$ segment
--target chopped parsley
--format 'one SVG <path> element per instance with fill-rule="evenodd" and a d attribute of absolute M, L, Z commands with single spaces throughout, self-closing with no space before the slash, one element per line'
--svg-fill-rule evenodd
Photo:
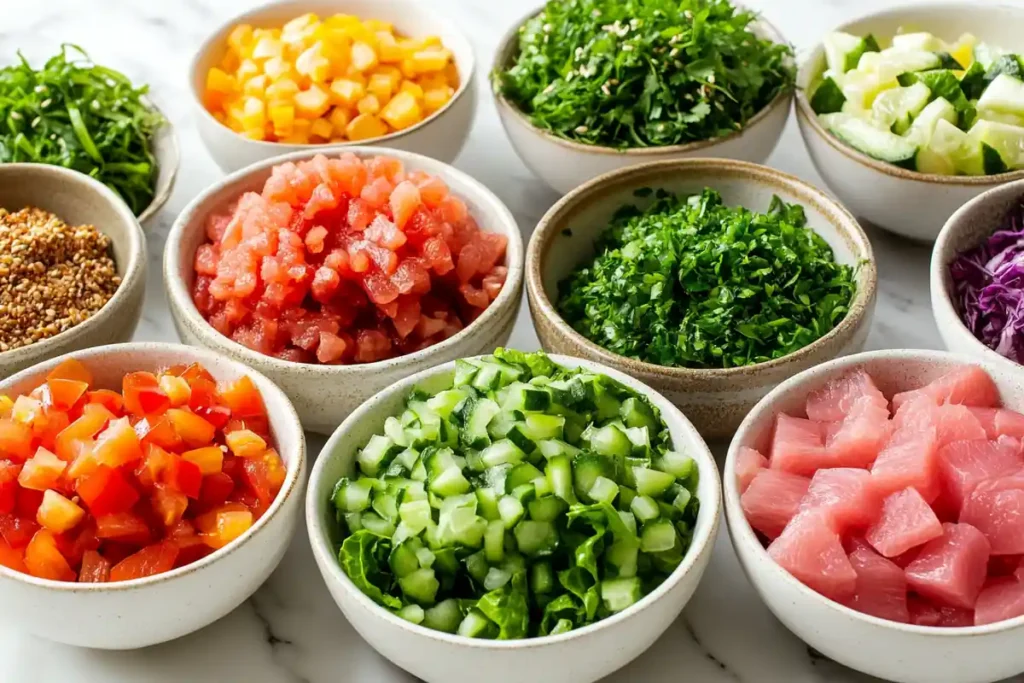
<path fill-rule="evenodd" d="M 774 198 L 766 214 L 725 206 L 719 193 L 709 188 L 688 198 L 650 189 L 636 193 L 638 197 L 650 197 L 648 209 L 629 204 L 620 208 L 596 243 L 597 256 L 559 284 L 558 311 L 578 332 L 611 352 L 659 365 L 698 368 L 726 368 L 768 361 L 790 354 L 830 332 L 846 315 L 855 290 L 854 267 L 837 264 L 829 244 L 807 225 L 803 207 Z"/>
<path fill-rule="evenodd" d="M 543 10 L 520 27 L 519 51 L 511 68 L 495 73 L 495 88 L 529 117 L 533 124 L 558 136 L 581 143 L 615 147 L 649 147 L 681 144 L 723 136 L 739 129 L 784 90 L 793 88 L 792 47 L 757 37 L 750 29 L 754 14 L 734 8 L 727 0 L 549 0 Z"/>

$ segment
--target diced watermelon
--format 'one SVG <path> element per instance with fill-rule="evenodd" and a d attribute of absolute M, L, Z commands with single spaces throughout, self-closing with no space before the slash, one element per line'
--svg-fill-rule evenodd
<path fill-rule="evenodd" d="M 861 612 L 884 619 L 905 623 L 910 620 L 907 605 L 907 585 L 904 572 L 899 566 L 879 555 L 866 544 L 857 542 L 855 549 L 849 555 L 849 561 L 857 576 L 854 594 L 847 606 Z"/>
<path fill-rule="evenodd" d="M 819 469 L 812 477 L 807 493 L 800 504 L 800 511 L 817 511 L 825 515 L 835 530 L 842 534 L 851 530 L 864 528 L 871 524 L 881 512 L 881 501 L 874 488 L 869 472 L 863 469 L 853 468 Z"/>
<path fill-rule="evenodd" d="M 886 402 L 879 402 L 874 396 L 863 396 L 854 401 L 845 418 L 838 424 L 838 428 L 828 432 L 825 444 L 836 466 L 867 468 L 872 465 L 890 434 L 889 412 Z"/>
<path fill-rule="evenodd" d="M 741 504 L 747 519 L 752 526 L 770 539 L 777 538 L 799 509 L 800 503 L 808 490 L 810 479 L 787 472 L 769 469 L 761 469 L 754 477 L 741 498 Z"/>
<path fill-rule="evenodd" d="M 991 545 L 991 552 L 996 555 L 1024 553 L 1024 472 L 1013 475 L 984 481 L 977 484 L 965 501 L 960 516 L 960 522 L 971 525 L 981 531 Z"/>
<path fill-rule="evenodd" d="M 845 552 L 838 534 L 833 530 L 822 516 L 813 513 L 800 515 L 792 521 L 778 538 L 774 540 L 768 548 L 769 555 L 784 569 L 810 588 L 833 600 L 845 603 L 852 598 L 856 590 L 857 574 Z"/>
<path fill-rule="evenodd" d="M 824 446 L 824 431 L 821 423 L 780 413 L 776 420 L 776 426 L 771 446 L 770 467 L 805 476 L 810 476 L 819 468 L 832 466 L 833 458 Z"/>
<path fill-rule="evenodd" d="M 911 594 L 907 600 L 910 623 L 921 626 L 940 627 L 966 627 L 974 625 L 974 611 L 937 604 L 931 601 Z"/>
<path fill-rule="evenodd" d="M 917 396 L 925 396 L 937 404 L 948 403 L 982 407 L 995 407 L 999 401 L 998 390 L 989 375 L 979 367 L 971 365 L 964 365 L 949 372 L 925 386 L 915 390 L 896 394 L 892 399 L 893 408 L 898 411 L 903 402 Z"/>
<path fill-rule="evenodd" d="M 871 468 L 871 474 L 879 494 L 884 496 L 911 486 L 915 487 L 928 502 L 934 501 L 940 493 L 940 484 L 938 466 L 936 431 L 933 425 L 919 425 L 915 423 L 906 423 L 895 431 L 880 453 Z"/>
<path fill-rule="evenodd" d="M 806 410 L 808 419 L 820 422 L 835 422 L 844 421 L 857 401 L 865 397 L 873 399 L 875 403 L 887 408 L 888 402 L 867 372 L 862 369 L 858 369 L 829 382 L 823 387 L 811 392 L 807 397 Z"/>
<path fill-rule="evenodd" d="M 943 530 L 941 523 L 931 508 L 916 489 L 908 488 L 888 496 L 883 502 L 881 515 L 877 522 L 868 529 L 865 538 L 873 548 L 886 557 L 895 557 L 938 537 L 942 536 Z"/>
<path fill-rule="evenodd" d="M 921 550 L 916 559 L 907 566 L 905 570 L 909 588 L 922 596 L 949 606 L 972 610 L 985 579 L 990 551 L 990 544 L 981 531 L 967 523 L 955 524 L 943 524 L 943 535 L 927 543 Z"/>
<path fill-rule="evenodd" d="M 752 481 L 759 471 L 768 467 L 768 460 L 757 450 L 746 447 L 740 447 L 737 453 L 736 463 L 734 468 L 736 473 L 737 484 L 741 494 L 746 491 Z"/>
<path fill-rule="evenodd" d="M 993 623 L 1024 615 L 1024 585 L 1013 577 L 1000 577 L 988 581 L 978 595 L 974 610 L 974 625 L 981 625 Z"/>
<path fill-rule="evenodd" d="M 994 441 L 975 440 L 952 442 L 939 450 L 938 455 L 940 473 L 945 493 L 954 507 L 955 512 L 959 515 L 964 502 L 977 485 L 984 480 L 1014 473 L 1024 469 L 1024 464 L 1010 448 Z"/>

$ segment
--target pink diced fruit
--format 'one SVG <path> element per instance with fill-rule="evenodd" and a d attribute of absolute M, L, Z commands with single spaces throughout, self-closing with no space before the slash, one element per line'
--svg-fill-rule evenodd
<path fill-rule="evenodd" d="M 770 540 L 776 538 L 798 512 L 801 501 L 807 492 L 810 482 L 808 478 L 787 472 L 763 468 L 753 479 L 741 497 L 741 505 L 748 520 L 752 526 Z"/>

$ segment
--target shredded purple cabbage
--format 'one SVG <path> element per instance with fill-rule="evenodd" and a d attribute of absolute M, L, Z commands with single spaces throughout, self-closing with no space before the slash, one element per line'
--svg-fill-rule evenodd
<path fill-rule="evenodd" d="M 980 246 L 960 253 L 949 267 L 954 289 L 954 303 L 963 322 L 979 340 L 1000 354 L 1018 363 L 1024 363 L 1024 201 L 1007 216 L 1005 227 L 994 233 Z"/>

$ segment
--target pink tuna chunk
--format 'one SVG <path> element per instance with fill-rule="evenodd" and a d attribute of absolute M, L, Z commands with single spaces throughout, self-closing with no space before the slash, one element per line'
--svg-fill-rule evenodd
<path fill-rule="evenodd" d="M 988 581 L 979 594 L 975 605 L 974 620 L 975 625 L 981 625 L 993 623 L 1024 615 L 1024 586 L 1016 578 L 1008 577 L 999 577 Z"/>
<path fill-rule="evenodd" d="M 897 394 L 892 399 L 893 408 L 897 411 L 904 402 L 916 396 L 926 396 L 936 404 L 949 403 L 981 407 L 996 407 L 999 402 L 998 390 L 989 375 L 979 367 L 971 365 L 964 365 L 949 372 L 921 388 Z"/>
<path fill-rule="evenodd" d="M 935 500 L 940 492 L 936 430 L 934 425 L 913 423 L 908 422 L 897 429 L 882 450 L 872 466 L 871 472 L 876 488 L 881 495 L 885 496 L 911 486 L 917 489 L 928 503 Z"/>
<path fill-rule="evenodd" d="M 746 491 L 752 481 L 759 471 L 768 467 L 768 461 L 761 453 L 754 449 L 746 447 L 742 447 L 738 449 L 734 469 L 735 469 L 737 485 L 741 494 Z"/>
<path fill-rule="evenodd" d="M 768 553 L 777 563 L 810 588 L 833 600 L 846 603 L 854 596 L 857 576 L 843 548 L 840 538 L 820 514 L 801 514 L 790 523 L 783 532 L 768 548 Z"/>
<path fill-rule="evenodd" d="M 958 516 L 965 501 L 977 485 L 984 480 L 1014 473 L 1024 469 L 1024 463 L 1010 447 L 993 441 L 975 440 L 952 442 L 941 448 L 938 453 L 939 469 L 944 491 Z"/>
<path fill-rule="evenodd" d="M 855 400 L 844 419 L 840 422 L 831 424 L 828 430 L 825 445 L 832 457 L 835 466 L 868 468 L 874 462 L 890 434 L 889 410 L 886 403 L 877 401 L 874 397 L 864 396 Z"/>
<path fill-rule="evenodd" d="M 972 525 L 981 531 L 991 544 L 991 552 L 996 555 L 1024 553 L 1024 472 L 996 479 L 991 479 L 977 484 L 964 502 L 960 516 L 960 522 Z"/>
<path fill-rule="evenodd" d="M 837 422 L 845 420 L 857 400 L 863 397 L 871 398 L 887 410 L 888 402 L 867 372 L 862 369 L 857 369 L 838 378 L 829 381 L 822 387 L 810 393 L 807 398 L 806 411 L 809 419 L 820 422 Z"/>
<path fill-rule="evenodd" d="M 939 447 L 957 441 L 980 440 L 988 439 L 986 431 L 980 422 L 970 411 L 967 407 L 956 404 L 947 404 L 936 407 L 936 414 L 937 419 L 936 428 Z"/>
<path fill-rule="evenodd" d="M 920 551 L 916 559 L 906 567 L 905 572 L 909 588 L 922 596 L 949 606 L 972 610 L 978 594 L 985 580 L 990 550 L 989 542 L 979 530 L 968 524 L 956 524 L 943 524 L 943 535 L 927 543 Z"/>
<path fill-rule="evenodd" d="M 820 467 L 828 467 L 832 461 L 831 456 L 824 446 L 823 424 L 801 418 L 797 418 L 784 414 L 779 414 L 776 419 L 776 426 L 772 441 L 770 461 L 770 468 L 810 477 Z"/>
<path fill-rule="evenodd" d="M 966 627 L 974 625 L 973 611 L 969 610 L 936 604 L 931 601 L 910 594 L 907 600 L 910 623 L 921 626 L 940 627 Z"/>
<path fill-rule="evenodd" d="M 769 539 L 773 539 L 780 535 L 785 527 L 798 511 L 800 502 L 807 492 L 810 482 L 809 478 L 778 470 L 762 469 L 755 476 L 741 497 L 741 505 L 749 523 Z"/>
<path fill-rule="evenodd" d="M 1001 408 L 987 408 L 971 407 L 969 409 L 986 431 L 988 438 L 994 439 L 1002 435 L 1013 437 L 1018 440 L 1024 438 L 1024 414 Z"/>
<path fill-rule="evenodd" d="M 853 468 L 831 468 L 818 470 L 811 479 L 809 488 L 800 505 L 800 511 L 818 511 L 824 514 L 837 532 L 843 534 L 851 530 L 864 528 L 871 524 L 880 512 L 881 502 L 874 489 L 869 472 L 863 469 Z"/>
<path fill-rule="evenodd" d="M 851 608 L 876 617 L 904 623 L 909 622 L 906 579 L 903 570 L 892 562 L 879 555 L 865 543 L 857 542 L 853 551 L 847 556 L 857 576 L 854 595 L 847 605 Z"/>
<path fill-rule="evenodd" d="M 941 523 L 931 508 L 916 489 L 908 488 L 888 496 L 883 502 L 881 516 L 868 530 L 865 537 L 868 543 L 885 557 L 895 557 L 942 535 L 943 531 Z"/>

